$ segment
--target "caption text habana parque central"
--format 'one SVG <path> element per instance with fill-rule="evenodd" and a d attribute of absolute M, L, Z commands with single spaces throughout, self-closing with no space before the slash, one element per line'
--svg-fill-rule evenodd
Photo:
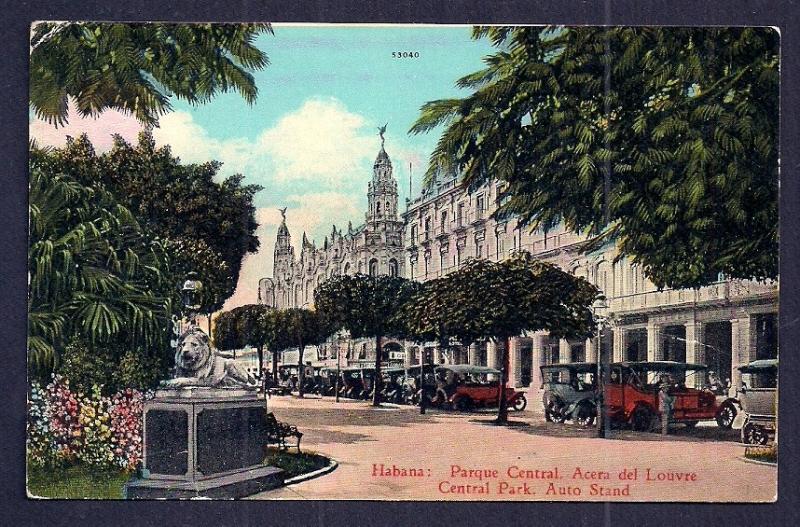
<path fill-rule="evenodd" d="M 665 484 L 690 485 L 698 482 L 698 473 L 663 470 L 646 467 L 623 467 L 615 471 L 594 470 L 581 467 L 562 468 L 558 467 L 534 468 L 511 465 L 503 469 L 466 467 L 452 464 L 447 474 L 436 474 L 430 467 L 404 467 L 393 464 L 376 463 L 372 465 L 372 478 L 410 478 L 430 481 L 435 487 L 436 492 L 446 495 L 538 496 L 555 498 L 561 496 L 584 497 L 632 497 L 638 484 L 651 485 Z"/>

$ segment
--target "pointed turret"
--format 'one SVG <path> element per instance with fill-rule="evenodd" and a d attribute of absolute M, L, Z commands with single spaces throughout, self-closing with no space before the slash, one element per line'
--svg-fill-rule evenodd
<path fill-rule="evenodd" d="M 380 128 L 381 146 L 373 166 L 373 175 L 368 187 L 368 199 L 369 209 L 367 213 L 367 221 L 390 220 L 397 220 L 397 202 L 398 196 L 397 183 L 392 174 L 392 163 L 384 147 L 384 136 L 386 126 Z"/>

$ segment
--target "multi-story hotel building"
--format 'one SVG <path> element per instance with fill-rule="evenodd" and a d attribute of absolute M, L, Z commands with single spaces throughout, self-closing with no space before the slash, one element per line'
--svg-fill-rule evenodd
<path fill-rule="evenodd" d="M 565 230 L 535 231 L 520 227 L 514 219 L 499 222 L 490 217 L 497 206 L 498 186 L 494 181 L 470 193 L 453 176 L 436 180 L 414 199 L 407 201 L 405 213 L 398 215 L 397 186 L 389 157 L 382 145 L 374 164 L 372 177 L 368 184 L 368 207 L 363 224 L 344 232 L 334 227 L 319 248 L 303 235 L 298 259 L 284 218 L 279 228 L 275 246 L 273 276 L 259 282 L 259 301 L 278 308 L 312 306 L 314 290 L 327 278 L 340 274 L 389 274 L 424 281 L 447 274 L 471 258 L 503 259 L 520 249 L 576 275 L 584 277 L 597 286 L 608 299 L 610 325 L 599 344 L 612 351 L 613 360 L 673 360 L 706 364 L 722 378 L 738 383 L 737 366 L 758 358 L 771 358 L 777 355 L 778 284 L 723 279 L 702 289 L 658 290 L 636 265 L 624 258 L 615 262 L 617 254 L 613 244 L 586 255 L 578 247 L 586 238 Z M 541 385 L 539 366 L 551 362 L 596 361 L 596 340 L 572 341 L 555 339 L 543 332 L 514 337 L 510 349 L 511 380 L 517 387 Z M 422 347 L 434 363 L 467 363 L 499 367 L 499 345 L 489 342 L 444 350 L 387 340 L 386 356 L 409 364 L 418 364 Z M 331 364 L 344 345 L 348 351 L 344 365 L 373 363 L 375 354 L 372 339 L 350 342 L 334 339 L 309 353 L 308 359 L 318 365 Z M 283 358 L 286 363 L 297 363 L 291 352 Z"/>
<path fill-rule="evenodd" d="M 406 278 L 423 281 L 442 276 L 457 268 L 469 258 L 505 259 L 518 249 L 527 250 L 535 257 L 558 265 L 564 270 L 586 278 L 600 289 L 608 299 L 608 317 L 611 323 L 599 345 L 611 348 L 613 360 L 671 360 L 705 364 L 722 378 L 738 382 L 737 366 L 755 359 L 776 357 L 777 351 L 778 283 L 724 280 L 699 289 L 659 290 L 643 275 L 641 269 L 624 258 L 615 263 L 617 254 L 613 243 L 590 254 L 581 253 L 578 246 L 585 238 L 565 230 L 533 231 L 519 226 L 515 220 L 499 222 L 490 217 L 498 202 L 498 184 L 492 182 L 470 193 L 453 177 L 436 180 L 416 198 L 408 202 L 403 218 L 405 224 Z M 539 366 L 549 362 L 596 361 L 595 340 L 578 341 L 558 340 L 543 332 L 512 338 L 510 351 L 511 379 L 517 387 L 541 385 Z M 467 363 L 491 366 L 499 366 L 499 345 L 490 342 L 442 352 L 432 346 L 425 348 L 435 362 Z M 410 345 L 406 351 L 406 363 L 418 363 L 420 349 Z"/>

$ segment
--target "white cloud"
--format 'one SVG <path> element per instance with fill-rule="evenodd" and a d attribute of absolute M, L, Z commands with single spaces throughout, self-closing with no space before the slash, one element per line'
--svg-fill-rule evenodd
<path fill-rule="evenodd" d="M 298 110 L 283 117 L 274 127 L 261 134 L 258 139 L 258 149 L 269 155 L 275 162 L 275 178 L 279 181 L 327 181 L 334 183 L 359 173 L 362 162 L 374 155 L 377 141 L 372 130 L 365 131 L 366 120 L 362 116 L 348 111 L 340 101 L 330 98 L 307 100 Z"/>
<path fill-rule="evenodd" d="M 112 134 L 118 134 L 130 142 L 136 142 L 138 134 L 142 129 L 141 125 L 134 117 L 112 110 L 106 110 L 97 117 L 83 117 L 75 111 L 74 103 L 69 102 L 68 125 L 57 127 L 33 116 L 29 122 L 29 135 L 41 145 L 60 147 L 65 145 L 67 136 L 78 137 L 83 133 L 87 134 L 96 150 L 101 152 L 110 149 L 113 144 Z"/>
<path fill-rule="evenodd" d="M 223 163 L 223 174 L 238 172 L 246 174 L 252 181 L 285 184 L 300 182 L 312 182 L 318 187 L 335 188 L 342 183 L 364 178 L 363 168 L 376 153 L 378 140 L 365 118 L 347 110 L 343 103 L 334 98 L 313 98 L 306 101 L 296 110 L 285 115 L 272 127 L 263 131 L 253 140 L 242 138 L 219 140 L 209 136 L 206 130 L 196 123 L 189 112 L 177 111 L 161 117 L 159 128 L 154 129 L 154 138 L 158 144 L 171 146 L 173 153 L 186 162 L 200 162 L 215 158 Z"/>

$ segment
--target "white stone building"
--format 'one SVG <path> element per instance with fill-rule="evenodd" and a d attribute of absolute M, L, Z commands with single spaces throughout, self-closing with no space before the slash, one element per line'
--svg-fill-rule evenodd
<path fill-rule="evenodd" d="M 658 290 L 637 267 L 624 259 L 614 264 L 615 250 L 612 244 L 591 254 L 581 254 L 577 245 L 586 238 L 561 230 L 531 232 L 525 228 L 519 229 L 515 219 L 499 223 L 489 217 L 497 207 L 498 185 L 493 182 L 470 193 L 453 177 L 437 180 L 417 198 L 408 202 L 403 218 L 405 223 L 406 277 L 422 281 L 442 276 L 457 268 L 469 258 L 505 259 L 517 249 L 526 250 L 537 258 L 554 263 L 573 274 L 583 276 L 600 288 L 608 299 L 612 326 L 605 332 L 602 345 L 612 347 L 614 360 L 674 360 L 706 364 L 722 377 L 738 381 L 737 365 L 759 358 L 776 357 L 777 351 L 778 284 L 723 280 L 697 290 Z M 510 353 L 511 379 L 516 386 L 540 387 L 540 365 L 553 362 L 596 361 L 595 340 L 577 341 L 557 340 L 543 332 L 512 339 Z M 434 362 L 465 363 L 499 366 L 498 346 L 490 342 L 442 353 L 433 346 L 425 347 Z M 406 353 L 407 364 L 419 362 L 419 349 L 410 346 Z"/>
<path fill-rule="evenodd" d="M 299 256 L 295 251 L 284 217 L 278 230 L 274 251 L 273 277 L 261 279 L 259 283 L 259 302 L 278 308 L 287 308 L 313 306 L 314 292 L 321 283 L 332 276 L 361 273 L 372 275 L 404 276 L 403 223 L 398 214 L 398 191 L 391 161 L 382 144 L 374 163 L 372 176 L 367 185 L 368 207 L 363 224 L 353 228 L 351 221 L 345 233 L 334 225 L 319 247 L 303 233 Z M 347 359 L 352 363 L 374 362 L 374 342 L 365 339 L 350 343 L 348 347 L 352 356 Z M 306 350 L 308 360 L 318 364 L 325 364 L 335 357 L 337 346 L 331 343 L 312 350 Z M 394 356 L 402 348 L 398 342 L 388 340 L 385 349 Z"/>

